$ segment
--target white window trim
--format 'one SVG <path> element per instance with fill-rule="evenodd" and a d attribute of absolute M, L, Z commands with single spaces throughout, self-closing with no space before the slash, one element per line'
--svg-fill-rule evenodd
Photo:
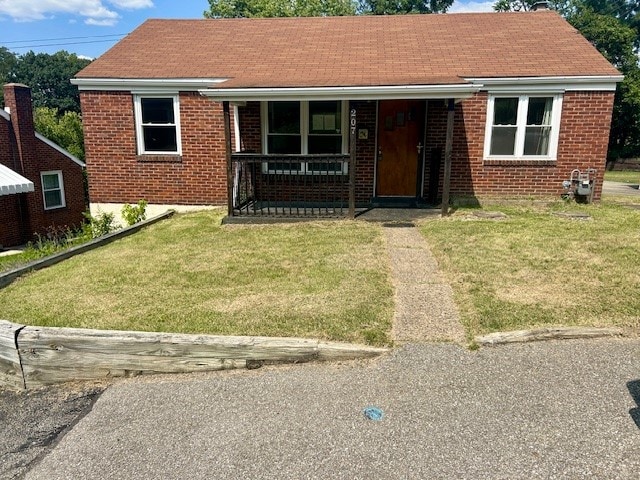
<path fill-rule="evenodd" d="M 342 167 L 340 171 L 327 171 L 321 172 L 313 171 L 309 168 L 309 164 L 316 162 L 310 161 L 302 163 L 301 170 L 286 170 L 268 169 L 268 162 L 263 162 L 262 167 L 262 173 L 275 174 L 298 175 L 344 175 L 348 174 L 348 164 L 342 161 Z M 309 101 L 298 101 L 300 104 L 300 117 L 301 155 L 308 155 L 309 117 Z M 348 154 L 349 145 L 348 124 L 348 101 L 336 100 L 341 102 L 341 126 L 342 140 L 341 155 Z M 262 148 L 264 153 L 269 155 L 268 148 L 268 134 L 269 130 L 268 121 L 268 101 L 261 101 L 261 114 Z M 286 158 L 287 154 L 282 157 Z"/>
<path fill-rule="evenodd" d="M 135 121 L 137 141 L 137 150 L 139 155 L 182 155 L 181 134 L 180 117 L 179 98 L 179 94 L 138 94 L 134 96 L 134 103 Z M 174 111 L 174 125 L 176 129 L 176 141 L 177 147 L 176 151 L 145 151 L 143 128 L 141 98 L 172 98 Z"/>
<path fill-rule="evenodd" d="M 52 210 L 66 207 L 66 203 L 62 171 L 58 170 L 54 171 L 48 171 L 40 172 L 41 183 L 41 187 L 43 198 L 43 202 L 44 210 Z M 46 203 L 45 193 L 44 178 L 45 175 L 57 175 L 58 179 L 59 188 L 61 196 L 61 205 L 52 206 L 48 207 Z"/>
<path fill-rule="evenodd" d="M 500 94 L 489 94 L 488 99 L 485 130 L 484 147 L 484 160 L 518 160 L 533 161 L 537 160 L 546 161 L 553 161 L 557 160 L 557 152 L 559 140 L 563 95 L 561 94 L 531 94 L 521 95 L 514 94 L 502 93 Z M 547 155 L 523 155 L 526 127 L 528 103 L 530 98 L 539 98 L 541 97 L 553 97 L 552 109 L 551 132 L 549 143 L 549 151 Z M 490 155 L 492 129 L 494 117 L 494 103 L 496 98 L 519 98 L 518 105 L 515 155 Z"/>

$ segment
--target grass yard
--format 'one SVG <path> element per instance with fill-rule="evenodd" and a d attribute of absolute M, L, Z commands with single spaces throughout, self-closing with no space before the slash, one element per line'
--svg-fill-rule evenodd
<path fill-rule="evenodd" d="M 605 171 L 604 175 L 604 179 L 608 181 L 635 184 L 640 184 L 640 171 L 622 170 L 624 171 Z"/>
<path fill-rule="evenodd" d="M 380 227 L 366 222 L 323 222 L 266 226 L 220 226 L 221 213 L 209 211 L 177 216 L 149 227 L 134 235 L 27 276 L 0 291 L 0 310 L 4 319 L 31 325 L 62 326 L 87 328 L 238 335 L 297 336 L 382 345 L 389 344 L 394 295 Z"/>
<path fill-rule="evenodd" d="M 460 209 L 448 220 L 426 222 L 420 227 L 453 288 L 469 338 L 484 333 L 552 325 L 617 326 L 638 330 L 640 326 L 640 211 L 604 202 L 598 205 L 575 206 L 559 203 L 549 208 L 493 206 L 489 210 L 498 210 L 509 215 L 505 221 L 471 218 L 472 209 Z M 586 212 L 593 216 L 591 220 L 565 219 L 551 213 L 565 210 Z"/>
<path fill-rule="evenodd" d="M 24 254 L 15 254 L 17 255 L 4 256 L 0 256 L 0 272 L 7 270 L 10 270 L 14 268 L 27 262 L 25 258 Z"/>

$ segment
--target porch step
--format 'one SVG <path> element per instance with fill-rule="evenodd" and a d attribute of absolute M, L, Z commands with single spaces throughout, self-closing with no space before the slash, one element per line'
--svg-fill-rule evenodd
<path fill-rule="evenodd" d="M 420 198 L 412 197 L 374 197 L 371 201 L 371 206 L 374 208 L 433 208 L 433 205 L 428 204 L 427 202 Z"/>

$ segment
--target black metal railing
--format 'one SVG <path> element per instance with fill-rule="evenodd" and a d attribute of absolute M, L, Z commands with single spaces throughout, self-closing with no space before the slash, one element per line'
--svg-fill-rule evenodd
<path fill-rule="evenodd" d="M 349 180 L 350 156 L 345 154 L 329 155 L 269 155 L 242 153 L 235 153 L 231 155 L 232 167 L 232 215 L 237 216 L 246 216 L 339 217 L 347 215 L 349 206 Z"/>

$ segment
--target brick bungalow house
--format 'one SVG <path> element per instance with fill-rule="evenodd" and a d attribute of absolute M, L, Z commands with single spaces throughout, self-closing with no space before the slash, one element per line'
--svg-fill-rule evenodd
<path fill-rule="evenodd" d="M 0 247 L 20 245 L 34 239 L 34 233 L 44 234 L 50 226 L 65 227 L 80 226 L 86 206 L 83 175 L 84 163 L 61 147 L 34 131 L 31 91 L 27 86 L 19 84 L 5 84 L 4 89 L 5 110 L 0 110 Z"/>
<path fill-rule="evenodd" d="M 553 11 L 541 10 L 535 12 L 351 17 L 192 20 L 148 20 L 71 80 L 79 87 L 83 114 L 91 202 L 102 209 L 118 211 L 122 203 L 144 199 L 155 205 L 227 205 L 230 215 L 306 215 L 353 213 L 353 208 L 386 205 L 448 204 L 450 196 L 482 197 L 559 196 L 572 171 L 593 169 L 594 200 L 600 197 L 615 88 L 622 77 L 577 30 Z"/>

